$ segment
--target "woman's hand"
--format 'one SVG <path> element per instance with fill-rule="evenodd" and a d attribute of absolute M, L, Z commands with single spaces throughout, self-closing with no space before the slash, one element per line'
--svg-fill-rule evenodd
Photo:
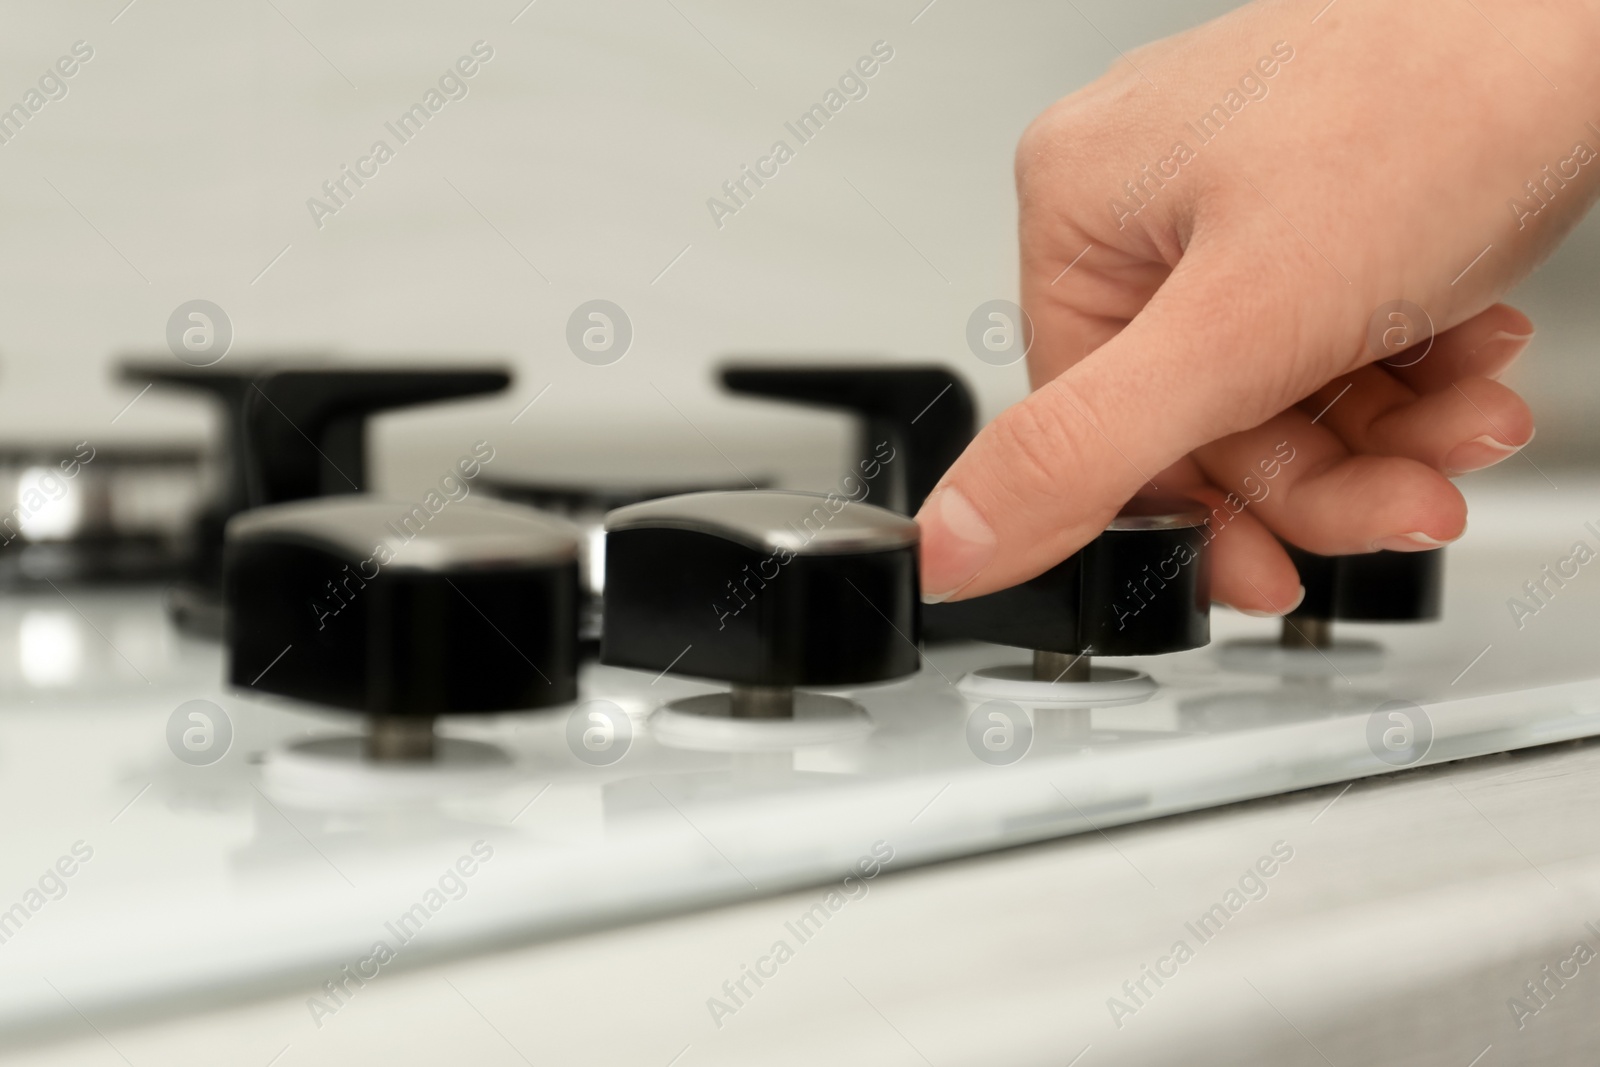
<path fill-rule="evenodd" d="M 1428 549 L 1461 536 L 1466 506 L 1448 476 L 1496 464 L 1532 439 L 1532 416 L 1520 397 L 1496 380 L 1532 337 L 1530 321 L 1495 300 L 1538 262 L 1584 214 L 1600 187 L 1600 6 L 1575 0 L 1334 0 L 1259 3 L 1131 54 L 1102 79 L 1052 106 L 1025 132 L 1017 153 L 1022 302 L 1034 330 L 1028 363 L 1034 392 L 984 429 L 921 509 L 924 596 L 931 601 L 984 594 L 1039 574 L 1098 534 L 1125 500 L 1150 486 L 1183 492 L 1214 506 L 1214 597 L 1247 612 L 1288 612 L 1302 592 L 1277 536 L 1321 554 Z"/>

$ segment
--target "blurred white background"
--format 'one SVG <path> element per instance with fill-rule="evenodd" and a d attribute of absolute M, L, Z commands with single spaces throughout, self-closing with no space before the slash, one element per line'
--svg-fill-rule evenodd
<path fill-rule="evenodd" d="M 234 352 L 336 350 L 362 360 L 391 355 L 506 358 L 519 376 L 512 393 L 491 402 L 386 417 L 378 430 L 380 486 L 432 480 L 434 460 L 486 436 L 520 469 L 548 475 L 650 459 L 724 478 L 730 473 L 702 432 L 738 462 L 766 470 L 829 462 L 845 448 L 844 421 L 720 397 L 709 371 L 727 353 L 884 356 L 949 361 L 977 388 L 986 418 L 1024 393 L 1023 368 L 986 366 L 966 351 L 964 324 L 977 303 L 1016 295 L 1012 146 L 1035 113 L 1101 72 L 1124 50 L 1212 17 L 1233 6 L 1221 0 L 1036 0 L 982 5 L 963 0 L 751 4 L 720 0 L 522 0 L 317 4 L 301 0 L 102 0 L 7 5 L 0 50 L 0 107 L 16 101 L 80 39 L 95 55 L 0 151 L 0 435 L 7 441 L 203 440 L 211 423 L 201 405 L 151 393 L 111 424 L 136 391 L 110 374 L 116 352 L 163 351 L 168 314 L 194 297 L 216 301 L 235 324 Z M 1593 218 L 1514 299 L 1534 316 L 1541 334 L 1512 383 L 1529 392 L 1541 423 L 1531 454 L 1541 465 L 1583 458 L 1596 442 L 1600 379 L 1589 366 L 1599 315 L 1600 221 Z M 882 39 L 895 55 L 820 135 L 719 229 L 705 201 L 761 154 L 856 61 Z M 594 297 L 616 301 L 633 319 L 634 346 L 621 362 L 597 368 L 575 359 L 564 342 L 568 314 Z M 384 130 L 481 39 L 494 56 L 408 145 Z M 398 152 L 319 230 L 305 203 L 381 137 Z M 513 427 L 509 419 L 546 386 L 550 389 Z"/>

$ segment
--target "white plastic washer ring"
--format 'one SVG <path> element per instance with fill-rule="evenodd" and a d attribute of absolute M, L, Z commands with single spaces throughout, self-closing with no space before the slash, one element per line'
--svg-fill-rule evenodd
<path fill-rule="evenodd" d="M 1320 677 L 1374 673 L 1383 666 L 1384 648 L 1376 642 L 1360 640 L 1337 640 L 1331 646 L 1323 648 L 1284 648 L 1276 640 L 1257 638 L 1231 641 L 1219 646 L 1215 653 L 1218 663 L 1226 669 L 1243 673 L 1303 677 Z"/>
<path fill-rule="evenodd" d="M 1090 665 L 1090 680 L 1074 682 L 1047 682 L 1034 679 L 1031 665 L 1019 664 L 987 667 L 966 674 L 958 684 L 958 689 L 972 701 L 1001 700 L 1039 707 L 1109 707 L 1141 703 L 1150 698 L 1157 690 L 1156 684 L 1148 674 L 1132 669 Z"/>
<path fill-rule="evenodd" d="M 684 698 L 660 707 L 650 716 L 649 723 L 653 738 L 666 747 L 724 752 L 750 752 L 779 751 L 846 741 L 866 736 L 875 726 L 862 706 L 843 697 L 800 691 L 795 691 L 793 719 L 736 719 L 729 716 L 730 694 L 716 693 Z"/>
<path fill-rule="evenodd" d="M 504 783 L 513 762 L 499 746 L 466 739 L 441 737 L 435 740 L 435 759 L 415 762 L 373 762 L 364 756 L 364 737 L 340 734 L 303 740 L 268 752 L 262 766 L 263 783 L 272 794 L 309 806 L 332 804 L 340 808 L 362 808 L 409 800 L 420 801 L 491 789 Z"/>

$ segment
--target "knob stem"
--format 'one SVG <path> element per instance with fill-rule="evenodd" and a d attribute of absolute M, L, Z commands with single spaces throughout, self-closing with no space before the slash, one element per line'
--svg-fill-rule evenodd
<path fill-rule="evenodd" d="M 382 763 L 399 762 L 430 762 L 435 756 L 434 719 L 424 716 L 374 716 L 369 718 L 369 728 L 366 740 L 366 755 L 369 760 Z"/>
<path fill-rule="evenodd" d="M 1303 615 L 1286 615 L 1283 619 L 1280 641 L 1280 646 L 1287 649 L 1326 649 L 1332 645 L 1332 621 L 1328 619 Z"/>
<path fill-rule="evenodd" d="M 1033 654 L 1033 681 L 1052 683 L 1056 682 L 1075 683 L 1089 682 L 1091 672 L 1091 659 L 1088 653 L 1077 654 L 1035 650 Z"/>
<path fill-rule="evenodd" d="M 750 685 L 733 685 L 730 694 L 730 716 L 735 719 L 792 719 L 794 714 L 794 693 L 792 688 Z"/>

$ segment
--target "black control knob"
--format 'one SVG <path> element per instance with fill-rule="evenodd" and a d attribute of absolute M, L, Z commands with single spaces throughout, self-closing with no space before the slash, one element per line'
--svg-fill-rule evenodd
<path fill-rule="evenodd" d="M 1442 598 L 1444 549 L 1414 552 L 1380 551 L 1340 556 L 1322 556 L 1285 544 L 1306 592 L 1301 604 L 1284 619 L 1281 644 L 1290 648 L 1326 648 L 1332 643 L 1331 624 L 1337 620 L 1357 622 L 1420 622 L 1439 618 Z"/>
<path fill-rule="evenodd" d="M 364 713 L 371 720 L 367 753 L 375 759 L 423 759 L 431 756 L 435 716 L 541 708 L 576 698 L 579 531 L 564 522 L 509 503 L 452 502 L 435 514 L 407 503 L 362 497 L 322 499 L 255 509 L 233 519 L 227 526 L 224 575 L 229 681 L 236 686 Z"/>
<path fill-rule="evenodd" d="M 263 373 L 262 368 L 233 365 L 227 370 L 180 367 L 168 360 L 157 363 L 140 361 L 123 363 L 122 374 L 125 381 L 151 383 L 201 392 L 215 400 L 221 411 L 219 443 L 217 451 L 219 471 L 214 500 L 197 515 L 190 550 L 190 580 L 201 588 L 215 589 L 220 581 L 223 527 L 230 516 L 250 506 L 248 496 L 250 453 L 246 432 L 245 412 L 253 391 L 252 382 Z"/>
<path fill-rule="evenodd" d="M 224 417 L 223 450 L 225 458 L 222 503 L 234 511 L 317 496 L 365 491 L 367 480 L 365 422 L 375 412 L 505 390 L 512 377 L 501 367 L 437 368 L 320 368 L 241 363 L 205 368 L 175 366 L 169 361 L 136 360 L 123 364 L 122 375 L 129 382 L 152 382 L 206 393 L 221 402 Z"/>
<path fill-rule="evenodd" d="M 881 466 L 884 475 L 872 485 L 872 502 L 904 514 L 915 514 L 933 488 L 975 435 L 976 405 L 964 380 L 940 365 L 800 366 L 732 364 L 722 370 L 723 385 L 733 392 L 846 411 L 860 416 L 861 463 Z M 885 462 L 881 447 L 886 444 L 895 458 Z"/>
<path fill-rule="evenodd" d="M 251 461 L 249 488 L 250 507 L 312 497 L 366 491 L 367 483 L 365 432 L 368 417 L 376 412 L 502 391 L 510 384 L 510 374 L 499 368 L 461 369 L 357 369 L 277 370 L 254 381 L 254 401 L 245 410 Z"/>
<path fill-rule="evenodd" d="M 793 715 L 793 688 L 845 686 L 887 681 L 918 670 L 918 526 L 900 514 L 833 495 L 760 490 L 690 494 L 623 507 L 607 516 L 602 663 L 714 679 L 734 686 L 726 711 L 734 717 L 779 718 Z"/>
<path fill-rule="evenodd" d="M 636 503 L 694 492 L 743 489 L 743 483 L 718 482 L 708 479 L 692 485 L 681 481 L 652 483 L 647 479 L 597 479 L 589 482 L 510 479 L 485 475 L 483 481 L 488 492 L 497 498 L 530 506 L 544 513 L 565 518 L 582 528 L 586 539 L 586 556 L 584 601 L 580 617 L 580 648 L 585 658 L 598 657 L 602 620 L 602 595 L 604 584 L 604 517 L 615 509 Z"/>
<path fill-rule="evenodd" d="M 177 365 L 172 359 L 137 359 L 122 364 L 125 381 L 153 383 L 199 392 L 219 401 L 221 409 L 220 476 L 216 499 L 195 521 L 189 583 L 173 600 L 175 615 L 184 627 L 212 633 L 221 629 L 215 605 L 221 578 L 223 527 L 232 516 L 250 508 L 314 497 L 364 491 L 368 483 L 365 443 L 366 418 L 378 411 L 494 392 L 507 388 L 511 376 L 501 367 L 452 369 L 400 368 L 345 369 L 278 366 L 274 363 L 237 361 L 205 368 Z"/>
<path fill-rule="evenodd" d="M 1129 656 L 1171 653 L 1203 646 L 1209 639 L 1210 563 L 1205 525 L 1208 513 L 1202 505 L 1184 497 L 1138 497 L 1125 506 L 1107 530 L 1062 563 L 1019 585 L 987 595 L 925 608 L 944 634 L 1034 650 L 1034 681 L 1089 681 L 1091 656 Z"/>

